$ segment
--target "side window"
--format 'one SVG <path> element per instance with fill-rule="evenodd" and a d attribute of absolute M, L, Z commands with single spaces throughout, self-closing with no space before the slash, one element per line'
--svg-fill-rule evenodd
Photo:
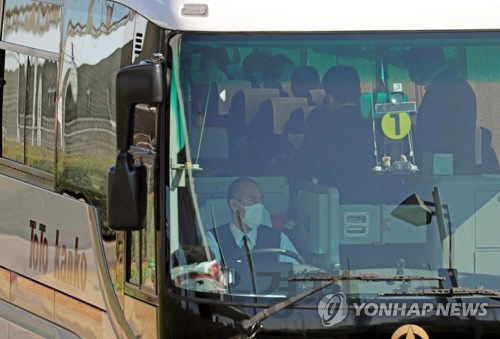
<path fill-rule="evenodd" d="M 80 195 L 100 210 L 104 236 L 107 242 L 116 241 L 120 249 L 115 251 L 111 246 L 105 255 L 117 258 L 115 266 L 110 266 L 110 271 L 118 290 L 126 291 L 130 288 L 136 291 L 140 289 L 154 295 L 156 288 L 154 185 L 156 112 L 143 105 L 138 105 L 134 118 L 135 126 L 132 151 L 134 161 L 144 163 L 148 171 L 147 223 L 145 230 L 130 232 L 126 236 L 121 232 L 114 232 L 107 228 L 106 201 L 108 168 L 116 162 L 116 116 L 121 113 L 115 110 L 115 75 L 121 68 L 148 58 L 158 51 L 161 30 L 123 5 L 111 1 L 99 0 L 88 2 L 77 0 L 65 1 L 62 47 L 60 84 L 58 89 L 62 111 L 60 116 L 61 140 L 57 142 L 57 166 L 56 191 Z M 121 267 L 125 260 L 126 273 Z"/>
<path fill-rule="evenodd" d="M 16 52 L 4 51 L 5 58 L 4 77 L 5 84 L 3 90 L 2 115 L 2 156 L 11 160 L 24 163 L 24 139 L 25 113 L 26 85 L 27 57 Z"/>
<path fill-rule="evenodd" d="M 55 108 L 58 67 L 58 53 L 60 40 L 61 8 L 58 4 L 43 3 L 38 1 L 14 0 L 5 1 L 1 47 L 4 58 L 3 77 L 5 82 L 3 87 L 2 110 L 2 146 L 1 153 L 2 157 L 50 174 L 54 173 L 55 162 L 54 158 L 55 138 Z"/>
<path fill-rule="evenodd" d="M 62 13 L 60 5 L 36 1 L 24 0 L 6 0 L 5 5 L 5 13 L 3 23 L 3 30 L 2 41 L 54 53 L 58 53 L 60 41 L 60 29 Z"/>
<path fill-rule="evenodd" d="M 52 174 L 54 170 L 55 124 L 55 108 L 57 76 L 57 62 L 52 60 L 36 57 L 29 57 L 28 68 L 28 74 L 26 86 L 25 134 L 25 164 L 29 166 Z"/>

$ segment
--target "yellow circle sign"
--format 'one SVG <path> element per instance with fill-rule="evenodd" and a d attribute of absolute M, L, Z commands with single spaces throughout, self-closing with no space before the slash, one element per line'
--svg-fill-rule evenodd
<path fill-rule="evenodd" d="M 406 112 L 399 112 L 397 113 L 386 113 L 383 117 L 381 123 L 382 130 L 386 137 L 397 140 L 406 137 L 410 131 L 411 127 L 411 120 L 409 116 Z"/>

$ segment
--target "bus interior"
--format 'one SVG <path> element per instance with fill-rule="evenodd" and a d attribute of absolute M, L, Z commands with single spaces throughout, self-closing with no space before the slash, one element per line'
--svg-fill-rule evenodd
<path fill-rule="evenodd" d="M 459 287 L 498 287 L 500 271 L 493 268 L 500 257 L 500 229 L 494 221 L 499 219 L 500 179 L 496 148 L 500 147 L 500 131 L 497 127 L 499 100 L 496 95 L 500 70 L 496 56 L 500 49 L 500 36 L 495 33 L 409 33 L 403 37 L 380 34 L 348 35 L 222 35 L 186 34 L 179 45 L 178 76 L 178 95 L 186 122 L 191 160 L 195 165 L 193 194 L 199 207 L 199 220 L 190 220 L 193 224 L 201 222 L 204 232 L 232 221 L 226 190 L 237 177 L 252 177 L 261 187 L 265 208 L 262 224 L 280 230 L 289 237 L 306 264 L 285 267 L 284 272 L 332 272 L 342 270 L 391 274 L 438 275 L 441 268 L 457 269 Z M 447 125 L 447 130 L 436 130 L 448 124 L 438 120 L 430 130 L 418 130 L 420 107 L 432 81 L 425 84 L 412 78 L 408 68 L 408 54 L 427 50 L 443 54 L 441 69 L 452 69 L 458 80 L 444 80 L 451 94 L 442 98 L 444 104 L 426 111 L 427 119 L 439 119 L 443 105 L 454 107 L 448 98 L 460 92 L 458 81 L 469 83 L 474 101 L 471 112 L 457 111 L 454 119 L 475 120 L 473 145 L 474 160 L 464 167 L 453 147 L 439 146 L 418 157 L 422 140 L 435 134 L 458 133 L 448 130 L 461 123 Z M 329 133 L 321 134 L 325 140 L 308 149 L 316 164 L 301 159 L 301 147 L 318 132 L 307 117 L 319 107 L 328 107 L 332 96 L 325 84 L 325 75 L 332 66 L 353 67 L 359 75 L 360 91 L 357 102 L 360 123 L 370 127 L 342 126 L 350 134 L 329 144 Z M 432 207 L 434 202 L 432 192 L 437 186 L 445 212 L 446 233 L 441 240 L 436 214 L 428 224 L 416 226 L 393 213 L 402 201 L 415 194 Z M 306 66 L 315 70 L 319 77 L 304 96 L 293 91 L 294 71 Z M 356 164 L 363 168 L 334 167 L 327 176 L 319 173 L 328 168 L 329 151 L 337 157 L 333 162 L 346 162 L 357 151 L 370 157 Z M 357 293 L 373 293 L 409 287 L 377 284 L 357 286 Z M 319 175 L 299 176 L 301 166 L 310 168 L 317 166 Z M 402 137 L 392 135 L 385 120 L 395 124 Z M 294 126 L 293 116 L 298 109 L 303 114 Z M 256 259 L 256 271 L 267 266 Z M 410 121 L 406 125 L 384 116 Z M 188 238 L 179 235 L 180 246 Z M 339 168 L 352 173 L 335 173 Z M 421 283 L 410 288 L 425 288 Z M 427 62 L 424 54 L 419 62 Z M 364 187 L 357 187 L 358 178 Z"/>

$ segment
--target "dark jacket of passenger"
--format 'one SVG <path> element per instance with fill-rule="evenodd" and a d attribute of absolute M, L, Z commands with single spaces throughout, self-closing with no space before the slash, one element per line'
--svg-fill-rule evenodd
<path fill-rule="evenodd" d="M 370 120 L 363 119 L 358 105 L 346 105 L 333 112 L 324 104 L 312 111 L 306 122 L 306 131 L 303 145 L 299 153 L 298 162 L 295 169 L 304 181 L 316 177 L 320 185 L 335 186 L 339 190 L 342 203 L 371 201 L 368 195 L 370 180 L 374 176 L 372 169 L 375 164 L 373 152 L 373 135 Z"/>
<path fill-rule="evenodd" d="M 416 131 L 415 150 L 417 158 L 417 164 L 422 164 L 424 153 L 452 153 L 454 158 L 454 168 L 458 170 L 469 170 L 475 167 L 476 100 L 473 90 L 469 84 L 454 71 L 450 68 L 446 68 L 435 76 L 431 83 L 427 86 L 426 91 L 418 110 Z"/>

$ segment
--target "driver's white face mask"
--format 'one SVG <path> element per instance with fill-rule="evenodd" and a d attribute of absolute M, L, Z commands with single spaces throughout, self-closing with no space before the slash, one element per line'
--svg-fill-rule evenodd
<path fill-rule="evenodd" d="M 244 206 L 236 200 L 240 206 L 244 208 L 245 212 L 244 213 L 243 221 L 246 226 L 252 229 L 256 228 L 262 224 L 263 216 L 264 209 L 265 209 L 263 204 L 259 203 L 252 205 L 248 206 Z"/>

